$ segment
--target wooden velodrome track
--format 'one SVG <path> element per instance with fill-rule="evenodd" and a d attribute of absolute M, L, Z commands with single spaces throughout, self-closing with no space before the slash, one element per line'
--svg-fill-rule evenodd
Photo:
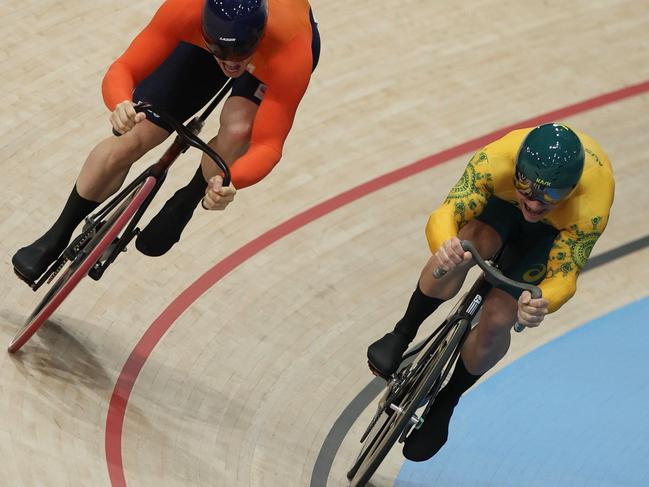
<path fill-rule="evenodd" d="M 231 272 L 222 275 L 221 260 L 293 216 L 372 179 L 481 136 L 606 93 L 618 94 L 563 112 L 560 119 L 596 137 L 612 159 L 618 184 L 610 225 L 592 255 L 613 249 L 649 234 L 649 172 L 646 153 L 649 105 L 649 7 L 645 1 L 536 1 L 489 0 L 465 3 L 412 0 L 389 2 L 331 0 L 312 4 L 320 25 L 323 48 L 319 66 L 300 109 L 281 163 L 266 180 L 242 192 L 222 215 L 198 211 L 179 244 L 163 258 L 150 259 L 131 248 L 100 282 L 84 280 L 44 328 L 16 356 L 0 355 L 0 457 L 3 461 L 0 485 L 261 486 L 305 486 L 312 483 L 312 472 L 324 441 L 341 412 L 372 377 L 364 364 L 366 347 L 399 319 L 428 253 L 423 230 L 428 215 L 460 175 L 472 147 L 456 149 L 451 158 L 389 185 L 389 178 L 379 181 L 379 190 L 349 202 L 303 226 L 299 225 L 246 260 L 236 253 Z M 1 224 L 0 343 L 7 344 L 38 298 L 12 275 L 11 255 L 49 226 L 58 213 L 90 148 L 110 131 L 99 87 L 106 68 L 157 9 L 160 1 L 6 0 L 0 3 L 0 89 L 4 103 L 0 120 Z M 517 335 L 504 364 L 575 326 L 648 294 L 649 252 L 646 247 L 583 275 L 577 296 L 537 330 Z M 331 465 L 327 486 L 346 485 L 344 473 L 355 455 L 361 427 L 369 408 L 343 441 Z M 153 210 L 195 171 L 198 155 L 190 151 L 174 166 Z M 402 461 L 395 449 L 374 478 L 375 486 L 390 486 Z M 203 133 L 214 134 L 216 117 Z M 151 325 L 142 347 L 131 353 Z M 633 93 L 617 90 L 638 85 Z"/>

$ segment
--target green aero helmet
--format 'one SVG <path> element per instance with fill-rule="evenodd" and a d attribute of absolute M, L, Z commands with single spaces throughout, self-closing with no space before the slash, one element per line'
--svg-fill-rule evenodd
<path fill-rule="evenodd" d="M 528 198 L 550 204 L 556 204 L 567 196 L 576 186 L 583 172 L 585 155 L 583 145 L 575 132 L 566 126 L 553 123 L 538 126 L 529 132 L 522 143 L 517 156 L 515 179 L 515 187 Z"/>

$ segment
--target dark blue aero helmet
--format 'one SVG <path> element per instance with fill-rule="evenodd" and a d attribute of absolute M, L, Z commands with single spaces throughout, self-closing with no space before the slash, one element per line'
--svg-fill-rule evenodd
<path fill-rule="evenodd" d="M 262 37 L 266 26 L 268 11 L 267 0 L 205 0 L 202 17 L 202 32 L 207 46 L 214 56 L 223 60 L 237 61 L 249 57 L 254 51 Z"/>

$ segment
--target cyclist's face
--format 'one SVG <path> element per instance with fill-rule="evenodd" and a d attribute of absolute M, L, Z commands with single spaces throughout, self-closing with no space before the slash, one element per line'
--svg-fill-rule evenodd
<path fill-rule="evenodd" d="M 231 78 L 236 78 L 242 75 L 245 71 L 253 56 L 251 56 L 242 60 L 233 61 L 225 60 L 220 59 L 215 56 L 215 58 L 225 75 Z"/>
<path fill-rule="evenodd" d="M 528 198 L 519 190 L 516 190 L 516 196 L 522 213 L 526 221 L 531 222 L 537 222 L 541 220 L 558 205 L 554 204 L 551 204 Z"/>

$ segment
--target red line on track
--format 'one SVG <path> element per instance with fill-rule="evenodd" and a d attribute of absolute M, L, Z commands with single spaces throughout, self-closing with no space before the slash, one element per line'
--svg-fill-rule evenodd
<path fill-rule="evenodd" d="M 317 219 L 380 189 L 465 154 L 476 151 L 495 139 L 516 128 L 536 125 L 560 120 L 649 91 L 649 80 L 641 83 L 614 91 L 531 118 L 473 139 L 375 178 L 329 199 L 285 221 L 246 244 L 219 262 L 194 282 L 169 305 L 148 328 L 127 359 L 117 380 L 109 404 L 106 421 L 105 440 L 106 459 L 112 487 L 127 487 L 121 450 L 124 421 L 129 398 L 137 378 L 146 361 L 163 336 L 181 314 L 204 293 L 230 272 L 268 246 Z"/>

